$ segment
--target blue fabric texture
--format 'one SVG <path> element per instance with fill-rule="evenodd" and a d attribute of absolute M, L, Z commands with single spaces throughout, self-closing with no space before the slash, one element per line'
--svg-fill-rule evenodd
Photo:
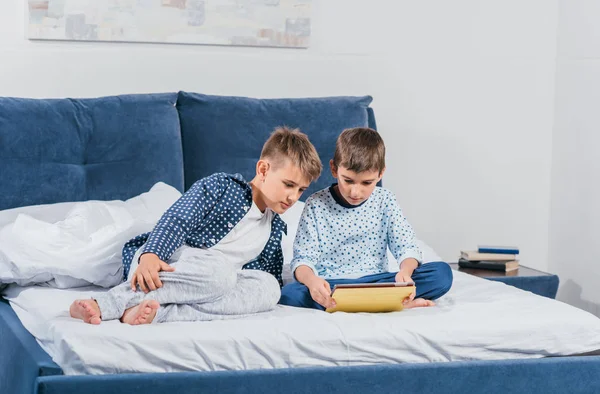
<path fill-rule="evenodd" d="M 415 283 L 416 289 L 416 298 L 422 298 L 433 300 L 439 298 L 448 292 L 452 285 L 453 277 L 452 270 L 448 264 L 444 262 L 431 262 L 420 266 L 413 273 L 412 278 Z M 299 282 L 293 282 L 283 286 L 281 297 L 279 303 L 283 305 L 315 309 L 324 310 L 325 308 L 313 300 L 307 287 L 303 284 Z M 327 280 L 332 290 L 336 284 L 379 283 L 390 283 L 395 282 L 396 271 L 378 274 L 370 275 L 355 279 L 331 279 Z"/>
<path fill-rule="evenodd" d="M 404 393 L 419 394 L 429 393 L 452 394 L 477 393 L 496 394 L 518 393 L 539 394 L 596 394 L 600 392 L 600 379 L 597 372 L 600 367 L 600 357 L 578 357 L 514 360 L 421 363 L 415 364 L 388 364 L 373 366 L 331 367 L 240 371 L 226 371 L 202 373 L 140 374 L 73 376 L 52 376 L 39 378 L 38 394 L 76 394 L 133 393 L 142 392 L 146 394 L 172 393 L 185 394 L 205 393 L 234 394 L 264 394 L 268 393 L 307 394 L 319 393 L 334 394 L 365 393 L 374 394 Z"/>
<path fill-rule="evenodd" d="M 374 111 L 373 109 L 369 107 L 367 110 L 368 112 L 368 127 L 373 128 L 371 129 L 377 130 L 376 120 L 375 118 Z"/>
<path fill-rule="evenodd" d="M 511 277 L 510 276 L 504 277 L 487 277 L 486 279 L 505 283 L 523 290 L 528 291 L 541 296 L 554 299 L 556 296 L 559 284 L 559 278 L 555 275 L 545 275 L 541 276 L 531 276 L 517 277 L 519 276 Z"/>
<path fill-rule="evenodd" d="M 314 192 L 330 185 L 334 181 L 328 168 L 329 160 L 333 158 L 337 136 L 346 128 L 355 127 L 367 127 L 369 123 L 368 107 L 372 100 L 371 96 L 288 99 L 258 99 L 239 97 L 212 96 L 194 93 L 180 92 L 177 106 L 180 116 L 182 134 L 185 169 L 185 184 L 187 189 L 196 181 L 217 172 L 239 172 L 247 179 L 254 178 L 256 161 L 260 154 L 263 144 L 275 128 L 283 125 L 294 128 L 299 128 L 308 136 L 320 155 L 324 170 L 318 181 L 313 183 L 302 196 L 302 201 Z"/>
<path fill-rule="evenodd" d="M 128 95 L 88 99 L 46 99 L 0 98 L 0 160 L 2 167 L 0 174 L 0 184 L 2 188 L 0 195 L 0 210 L 21 206 L 68 201 L 126 199 L 147 191 L 156 182 L 163 181 L 179 189 L 183 190 L 183 161 L 179 120 L 175 106 L 177 93 L 161 94 Z"/>
<path fill-rule="evenodd" d="M 62 374 L 62 370 L 51 358 L 47 353 L 43 351 L 32 335 L 25 329 L 15 313 L 6 301 L 0 297 L 0 393 L 34 393 L 35 379 L 39 376 L 57 375 Z"/>

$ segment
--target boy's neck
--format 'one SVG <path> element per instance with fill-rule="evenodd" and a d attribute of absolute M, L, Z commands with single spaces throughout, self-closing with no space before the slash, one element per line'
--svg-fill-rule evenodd
<path fill-rule="evenodd" d="M 253 201 L 261 212 L 264 213 L 267 207 L 267 206 L 264 200 L 264 196 L 260 187 L 261 183 L 260 180 L 255 177 L 249 184 L 252 190 L 252 199 Z"/>
<path fill-rule="evenodd" d="M 345 208 L 349 208 L 351 209 L 360 207 L 368 201 L 368 198 L 364 201 L 357 205 L 353 205 L 346 201 L 339 191 L 338 187 L 338 183 L 335 183 L 331 185 L 329 189 L 332 196 L 337 203 L 341 206 Z"/>

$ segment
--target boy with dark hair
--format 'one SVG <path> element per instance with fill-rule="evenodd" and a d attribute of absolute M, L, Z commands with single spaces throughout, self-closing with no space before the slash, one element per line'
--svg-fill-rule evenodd
<path fill-rule="evenodd" d="M 417 292 L 404 301 L 404 308 L 435 305 L 431 300 L 439 298 L 451 288 L 452 274 L 449 265 L 443 262 L 422 263 L 422 257 L 413 230 L 398 206 L 394 194 L 389 190 L 376 186 L 385 172 L 385 144 L 376 130 L 365 128 L 345 129 L 338 138 L 334 157 L 330 162 L 332 174 L 339 182 L 326 189 L 319 191 L 308 198 L 300 221 L 294 245 L 294 257 L 291 264 L 291 270 L 298 282 L 286 285 L 282 290 L 280 304 L 319 309 L 332 308 L 336 305 L 331 295 L 331 289 L 335 284 L 398 282 L 415 282 Z M 388 246 L 399 265 L 399 272 L 388 273 L 387 250 Z"/>

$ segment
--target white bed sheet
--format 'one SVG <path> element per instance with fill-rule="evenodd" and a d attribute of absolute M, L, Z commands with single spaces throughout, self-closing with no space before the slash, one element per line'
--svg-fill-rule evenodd
<path fill-rule="evenodd" d="M 111 373 L 232 370 L 315 366 L 343 366 L 385 363 L 428 362 L 532 358 L 577 354 L 600 349 L 600 319 L 577 308 L 502 284 L 455 272 L 454 288 L 432 308 L 422 308 L 387 314 L 333 314 L 284 306 L 279 306 L 272 312 L 236 320 L 205 322 L 172 323 L 131 327 L 113 320 L 94 327 L 69 317 L 68 308 L 73 299 L 91 296 L 99 288 L 88 288 L 64 290 L 36 286 L 26 287 L 11 286 L 4 292 L 21 321 L 66 374 L 107 374 Z"/>

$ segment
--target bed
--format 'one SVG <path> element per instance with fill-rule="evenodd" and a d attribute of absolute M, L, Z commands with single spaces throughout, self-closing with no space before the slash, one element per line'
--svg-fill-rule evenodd
<path fill-rule="evenodd" d="M 379 315 L 330 314 L 281 306 L 263 316 L 222 322 L 196 323 L 173 323 L 136 328 L 108 322 L 96 328 L 69 319 L 65 308 L 73 299 L 106 289 L 96 286 L 66 288 L 24 283 L 5 286 L 0 307 L 0 393 L 136 392 L 221 393 L 395 392 L 434 393 L 490 392 L 591 393 L 600 391 L 600 319 L 568 305 L 500 284 L 455 272 L 455 286 L 434 308 Z M 276 125 L 299 127 L 312 139 L 325 164 L 332 155 L 336 135 L 344 128 L 376 125 L 370 97 L 345 97 L 262 100 L 238 97 L 223 97 L 183 92 L 82 99 L 47 100 L 0 98 L 0 210 L 0 228 L 21 213 L 52 208 L 57 215 L 69 209 L 73 201 L 128 200 L 149 190 L 159 181 L 182 193 L 197 179 L 218 171 L 236 170 L 249 179 L 262 142 Z M 326 172 L 304 196 L 333 182 Z"/>

